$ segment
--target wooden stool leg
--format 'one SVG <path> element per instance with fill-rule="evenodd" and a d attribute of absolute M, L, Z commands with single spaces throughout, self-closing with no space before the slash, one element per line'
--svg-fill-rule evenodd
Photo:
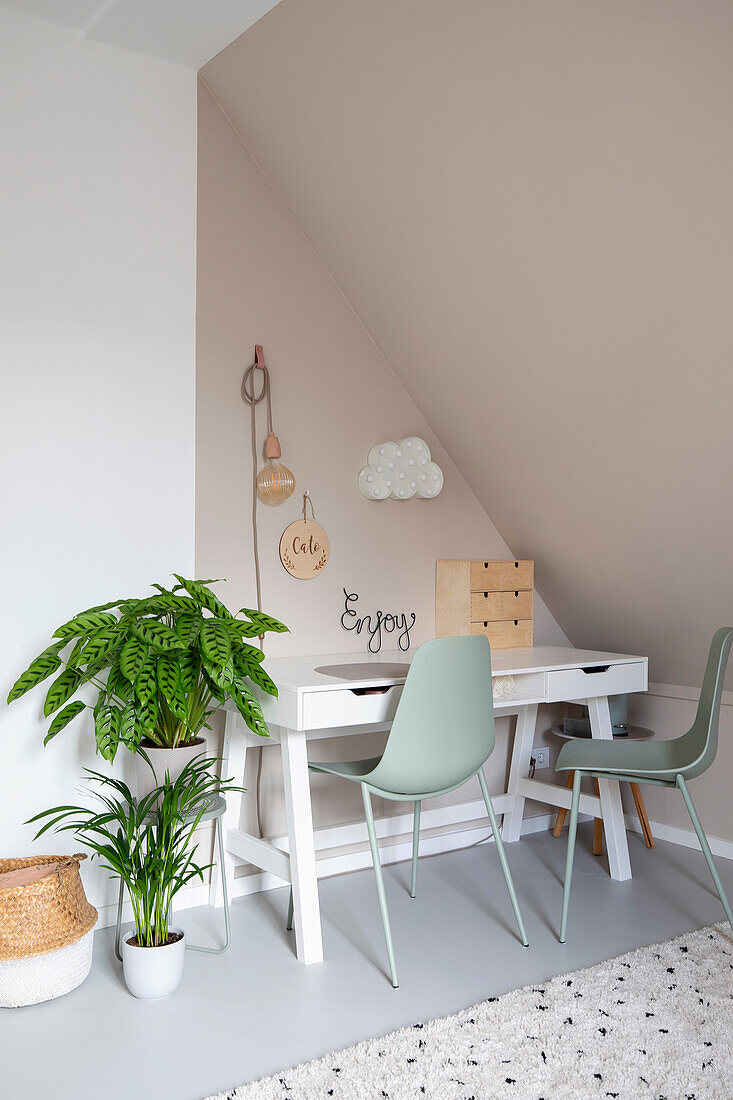
<path fill-rule="evenodd" d="M 596 856 L 601 856 L 603 848 L 603 821 L 599 818 L 594 818 L 593 853 Z M 599 793 L 598 780 L 594 780 L 595 793 L 598 797 Z"/>
<path fill-rule="evenodd" d="M 639 784 L 631 781 L 630 785 L 646 845 L 649 848 L 654 847 L 654 841 L 647 813 Z"/>
<path fill-rule="evenodd" d="M 560 837 L 567 815 L 569 811 L 562 807 L 558 812 L 554 826 L 551 834 L 556 837 Z M 573 784 L 575 772 L 569 770 L 565 786 L 569 789 L 573 787 Z"/>

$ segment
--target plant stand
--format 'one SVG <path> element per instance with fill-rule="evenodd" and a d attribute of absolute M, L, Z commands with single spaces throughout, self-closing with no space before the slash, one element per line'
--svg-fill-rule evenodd
<path fill-rule="evenodd" d="M 231 942 L 231 936 L 229 900 L 224 873 L 224 847 L 222 825 L 222 818 L 226 810 L 226 801 L 221 795 L 207 799 L 208 806 L 201 818 L 201 823 L 213 820 L 215 824 L 217 856 L 218 867 L 222 881 L 224 909 L 225 941 L 223 947 L 215 947 L 190 944 L 186 943 L 186 950 L 196 951 L 213 954 L 222 954 L 228 950 Z M 122 962 L 121 943 L 123 899 L 124 891 L 124 882 L 120 879 L 115 942 L 115 954 L 118 960 Z M 197 816 L 193 812 L 188 819 Z"/>

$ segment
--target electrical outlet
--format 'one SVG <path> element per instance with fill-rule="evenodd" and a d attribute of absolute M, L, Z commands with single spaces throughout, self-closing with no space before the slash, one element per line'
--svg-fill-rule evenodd
<path fill-rule="evenodd" d="M 549 746 L 537 746 L 532 749 L 532 755 L 535 761 L 535 766 L 536 770 L 549 768 Z"/>

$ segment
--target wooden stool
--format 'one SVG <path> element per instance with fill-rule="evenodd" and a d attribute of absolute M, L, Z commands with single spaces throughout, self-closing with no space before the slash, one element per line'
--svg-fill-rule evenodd
<path fill-rule="evenodd" d="M 646 846 L 650 848 L 654 847 L 654 841 L 648 817 L 639 784 L 631 781 L 630 785 Z M 599 818 L 594 818 L 593 853 L 596 857 L 602 855 L 603 834 L 603 821 Z M 560 837 L 569 809 L 561 808 L 558 813 L 551 834 L 556 837 Z M 575 772 L 569 770 L 566 782 L 566 788 L 573 788 Z M 594 783 L 596 796 L 599 792 L 598 779 L 594 779 Z"/>

